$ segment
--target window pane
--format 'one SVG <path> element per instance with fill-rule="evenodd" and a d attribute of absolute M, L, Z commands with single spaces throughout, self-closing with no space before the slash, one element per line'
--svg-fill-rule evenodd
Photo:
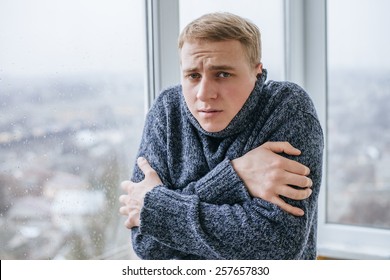
<path fill-rule="evenodd" d="M 123 220 L 119 221 L 117 200 L 120 192 L 119 183 L 130 176 L 129 163 L 134 160 L 143 123 L 144 111 L 144 38 L 143 1 L 43 0 L 0 0 L 0 212 L 0 259 L 64 259 L 129 258 L 129 232 L 123 229 Z"/>
<path fill-rule="evenodd" d="M 181 29 L 191 21 L 206 13 L 215 12 L 230 12 L 249 19 L 259 27 L 261 33 L 262 43 L 262 60 L 263 66 L 268 72 L 268 80 L 282 80 L 284 77 L 284 25 L 283 0 L 276 0 L 272 1 L 264 0 L 243 0 L 239 1 L 233 0 L 216 0 L 212 1 L 204 0 L 200 0 L 195 2 L 183 0 L 180 1 L 180 21 Z"/>
<path fill-rule="evenodd" d="M 328 0 L 328 133 L 328 171 L 327 222 L 390 229 L 390 109 L 390 57 L 388 53 L 390 46 L 390 39 L 385 30 L 390 24 L 388 13 L 390 2 L 385 0 L 364 0 L 360 1 L 346 0 L 340 1 Z"/>

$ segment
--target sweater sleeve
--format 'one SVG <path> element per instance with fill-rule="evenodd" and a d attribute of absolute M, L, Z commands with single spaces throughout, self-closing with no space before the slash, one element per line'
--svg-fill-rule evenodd
<path fill-rule="evenodd" d="M 313 181 L 313 193 L 307 200 L 288 202 L 305 210 L 305 215 L 301 217 L 296 217 L 286 213 L 276 206 L 261 199 L 250 199 L 241 203 L 218 205 L 202 201 L 197 195 L 178 193 L 163 187 L 157 187 L 146 195 L 141 216 L 140 234 L 148 236 L 158 242 L 183 253 L 195 255 L 200 258 L 211 259 L 314 259 L 316 252 L 316 240 L 317 204 L 321 181 L 322 167 L 323 135 L 317 119 L 309 114 L 298 110 L 292 115 L 287 117 L 288 121 L 281 119 L 275 132 L 269 136 L 269 141 L 291 141 L 293 145 L 301 150 L 302 154 L 294 159 L 308 166 L 311 170 L 310 176 Z"/>

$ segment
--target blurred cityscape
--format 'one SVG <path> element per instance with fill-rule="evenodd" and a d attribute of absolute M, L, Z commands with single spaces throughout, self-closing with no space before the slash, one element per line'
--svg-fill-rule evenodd
<path fill-rule="evenodd" d="M 94 75 L 41 80 L 1 79 L 0 86 L 0 259 L 81 259 L 110 258 L 111 251 L 115 258 L 130 258 L 126 255 L 115 254 L 124 247 L 126 252 L 130 251 L 129 232 L 124 227 L 118 213 L 119 182 L 129 177 L 142 131 L 144 116 L 144 97 L 143 80 L 132 75 L 122 76 L 98 76 Z M 390 228 L 390 75 L 385 73 L 370 74 L 358 72 L 331 71 L 329 77 L 328 146 L 328 218 L 329 222 L 386 228 Z"/>
<path fill-rule="evenodd" d="M 132 80 L 127 76 L 62 77 L 58 79 L 32 80 L 1 79 L 0 87 L 0 227 L 0 259 L 87 259 L 100 258 L 111 251 L 115 252 L 120 246 L 129 248 L 129 232 L 124 228 L 118 213 L 118 198 L 121 191 L 119 185 L 121 181 L 129 178 L 142 128 L 144 115 L 144 94 L 142 77 Z"/>
<path fill-rule="evenodd" d="M 328 166 L 327 218 L 329 222 L 361 226 L 390 229 L 390 109 L 390 71 L 357 70 L 340 71 L 330 70 L 328 80 Z"/>

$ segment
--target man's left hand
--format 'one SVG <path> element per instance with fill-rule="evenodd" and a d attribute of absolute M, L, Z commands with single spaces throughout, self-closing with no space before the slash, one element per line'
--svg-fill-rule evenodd
<path fill-rule="evenodd" d="M 137 163 L 139 167 L 145 176 L 144 180 L 138 183 L 135 183 L 131 181 L 124 181 L 120 184 L 122 188 L 127 194 L 119 196 L 119 200 L 123 205 L 119 210 L 120 214 L 128 217 L 125 222 L 125 226 L 130 229 L 136 226 L 140 226 L 140 216 L 141 210 L 144 204 L 144 200 L 146 193 L 153 189 L 155 187 L 162 184 L 162 182 L 156 171 L 153 169 L 145 158 L 141 157 L 137 159 Z"/>

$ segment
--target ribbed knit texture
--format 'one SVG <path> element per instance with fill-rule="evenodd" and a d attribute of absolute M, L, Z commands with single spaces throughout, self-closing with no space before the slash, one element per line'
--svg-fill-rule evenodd
<path fill-rule="evenodd" d="M 180 85 L 165 90 L 157 98 L 148 114 L 138 156 L 144 156 L 159 175 L 163 183 L 147 193 L 141 213 L 141 226 L 132 229 L 133 248 L 140 258 L 147 259 L 312 259 L 316 258 L 317 206 L 321 180 L 323 144 L 323 134 L 312 101 L 302 88 L 292 83 L 271 81 L 266 83 L 266 71 L 264 70 L 253 91 L 241 110 L 226 128 L 222 132 L 210 133 L 204 131 L 186 106 Z M 311 171 L 310 177 L 313 181 L 313 192 L 309 199 L 301 201 L 286 200 L 290 203 L 303 209 L 306 214 L 302 217 L 297 217 L 285 212 L 275 205 L 261 199 L 251 197 L 247 191 L 243 182 L 235 172 L 230 161 L 261 145 L 268 141 L 287 141 L 303 152 L 300 156 L 292 157 L 284 155 L 308 166 Z M 131 180 L 138 182 L 145 177 L 136 165 Z"/>

